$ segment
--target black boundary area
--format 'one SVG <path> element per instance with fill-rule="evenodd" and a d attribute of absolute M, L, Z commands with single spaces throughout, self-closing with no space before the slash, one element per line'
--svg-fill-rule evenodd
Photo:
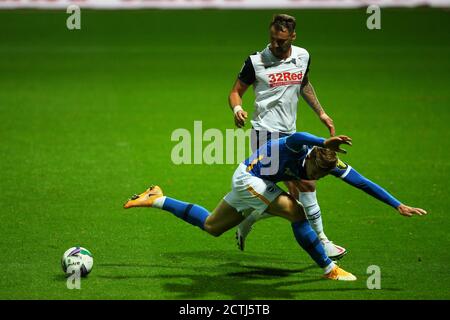
<path fill-rule="evenodd" d="M 111 300 L 84 301 L 78 300 L 71 301 L 55 300 L 39 300 L 7 301 L 0 301 L 0 307 L 4 315 L 13 314 L 14 318 L 22 316 L 51 318 L 56 317 L 66 319 L 71 318 L 76 319 L 97 316 L 103 319 L 108 318 L 135 319 L 133 318 L 146 319 L 235 319 L 318 319 L 354 318 L 361 319 L 386 319 L 393 316 L 408 317 L 422 317 L 427 318 L 432 314 L 444 313 L 450 308 L 450 300 L 418 300 L 401 300 L 397 301 L 379 300 L 366 301 L 360 300 L 333 300 L 321 301 L 315 300 L 309 301 L 287 300 L 247 300 L 243 301 L 235 300 L 145 300 L 133 301 Z M 212 310 L 210 317 L 207 314 L 206 307 Z M 189 314 L 183 314 L 184 310 L 189 310 Z M 195 310 L 196 314 L 191 314 Z"/>

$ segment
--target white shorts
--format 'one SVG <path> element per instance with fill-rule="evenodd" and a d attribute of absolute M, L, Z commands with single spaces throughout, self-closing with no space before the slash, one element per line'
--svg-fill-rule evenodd
<path fill-rule="evenodd" d="M 223 199 L 231 206 L 235 208 L 238 212 L 242 212 L 248 209 L 254 209 L 261 214 L 265 211 L 272 201 L 274 201 L 278 196 L 284 192 L 284 191 L 273 182 L 256 177 L 247 172 L 245 164 L 241 163 L 236 170 L 232 178 L 232 191 L 227 194 Z"/>

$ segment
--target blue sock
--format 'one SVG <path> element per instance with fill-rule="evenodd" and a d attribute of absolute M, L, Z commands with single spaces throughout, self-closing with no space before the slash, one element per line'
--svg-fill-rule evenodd
<path fill-rule="evenodd" d="M 292 227 L 295 237 L 297 241 L 300 245 L 311 257 L 319 266 L 323 268 L 329 265 L 332 261 L 328 258 L 322 245 L 319 239 L 307 220 L 292 223 Z"/>
<path fill-rule="evenodd" d="M 168 211 L 172 213 L 179 218 L 189 223 L 202 229 L 204 229 L 204 225 L 205 221 L 209 215 L 209 211 L 202 207 L 197 205 L 193 204 L 186 203 L 172 198 L 166 197 L 162 209 Z"/>

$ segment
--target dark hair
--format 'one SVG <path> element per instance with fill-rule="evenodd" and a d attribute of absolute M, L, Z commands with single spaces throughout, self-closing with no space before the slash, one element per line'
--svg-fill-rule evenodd
<path fill-rule="evenodd" d="M 290 34 L 291 34 L 295 31 L 296 25 L 296 19 L 292 16 L 285 14 L 277 14 L 275 15 L 274 15 L 271 22 L 270 27 L 274 27 L 276 31 L 284 31 L 287 29 Z"/>
<path fill-rule="evenodd" d="M 315 148 L 314 148 L 312 152 L 312 156 L 314 157 L 315 163 L 318 169 L 322 171 L 328 172 L 335 168 L 338 162 L 338 158 L 337 157 L 336 152 L 333 151 L 328 149 L 317 147 Z"/>

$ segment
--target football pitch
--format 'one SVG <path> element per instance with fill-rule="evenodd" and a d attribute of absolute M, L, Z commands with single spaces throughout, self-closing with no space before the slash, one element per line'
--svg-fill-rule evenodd
<path fill-rule="evenodd" d="M 321 280 L 321 271 L 296 243 L 289 223 L 276 217 L 256 224 L 246 243 L 246 252 L 238 251 L 232 230 L 216 239 L 163 211 L 148 209 L 122 210 L 122 205 L 129 196 L 142 191 L 150 184 L 159 184 L 167 195 L 212 209 L 230 189 L 230 181 L 236 165 L 176 165 L 171 162 L 172 132 L 180 127 L 193 131 L 194 121 L 202 121 L 203 129 L 216 128 L 224 131 L 235 126 L 226 98 L 246 57 L 268 44 L 268 24 L 274 11 L 195 10 L 181 11 L 82 11 L 82 30 L 67 31 L 65 11 L 0 11 L 0 238 L 0 299 L 446 299 L 450 299 L 449 173 L 450 141 L 450 11 L 422 8 L 416 9 L 382 9 L 382 30 L 367 30 L 365 10 L 288 10 L 298 19 L 296 45 L 309 49 L 312 59 L 309 77 L 325 110 L 334 119 L 338 134 L 346 134 L 354 138 L 348 154 L 340 157 L 364 175 L 388 189 L 404 203 L 426 209 L 429 216 L 404 218 L 391 208 L 331 176 L 318 183 L 318 195 L 327 236 L 350 251 L 339 264 L 359 278 L 352 283 Z M 66 249 L 78 245 L 88 248 L 95 258 L 93 272 L 81 282 L 81 290 L 68 290 L 59 260 Z M 324 136 L 329 133 L 303 101 L 299 105 L 298 130 Z M 381 269 L 381 290 L 367 289 L 368 267 L 374 265 Z M 250 89 L 244 98 L 244 108 L 253 111 L 253 93 Z"/>

